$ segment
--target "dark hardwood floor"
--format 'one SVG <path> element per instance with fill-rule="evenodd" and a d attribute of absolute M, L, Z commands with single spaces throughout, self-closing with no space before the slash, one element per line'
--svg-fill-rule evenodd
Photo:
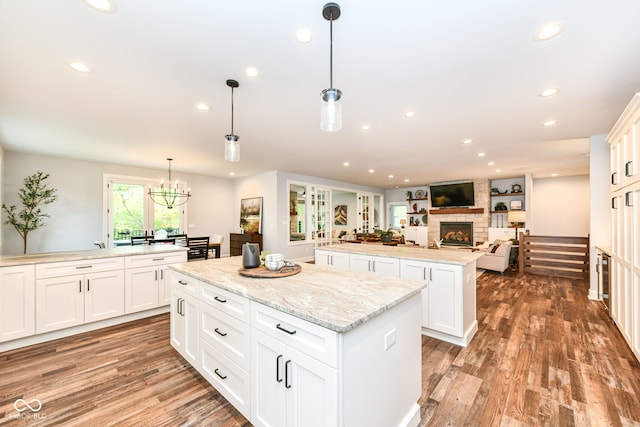
<path fill-rule="evenodd" d="M 640 366 L 597 302 L 589 301 L 585 284 L 579 281 L 509 273 L 503 276 L 485 273 L 478 280 L 477 315 L 480 330 L 468 347 L 463 348 L 423 336 L 423 392 L 420 401 L 422 426 L 523 426 L 536 425 L 565 426 L 640 425 Z M 0 425 L 59 426 L 129 425 L 142 426 L 250 426 L 248 422 L 169 346 L 169 315 L 150 318 L 0 354 Z M 26 410 L 20 414 L 13 406 L 17 399 L 40 399 L 43 408 L 37 413 Z"/>

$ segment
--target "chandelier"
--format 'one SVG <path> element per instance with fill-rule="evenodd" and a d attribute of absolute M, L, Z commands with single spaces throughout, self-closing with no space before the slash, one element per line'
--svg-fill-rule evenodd
<path fill-rule="evenodd" d="M 166 209 L 171 209 L 175 206 L 179 206 L 185 204 L 191 195 L 189 189 L 185 190 L 180 187 L 178 180 L 172 183 L 171 170 L 171 166 L 172 158 L 166 158 L 169 162 L 169 182 L 165 185 L 164 179 L 161 181 L 159 189 L 154 191 L 150 185 L 149 187 L 148 194 L 153 202 L 159 205 L 168 207 Z"/>

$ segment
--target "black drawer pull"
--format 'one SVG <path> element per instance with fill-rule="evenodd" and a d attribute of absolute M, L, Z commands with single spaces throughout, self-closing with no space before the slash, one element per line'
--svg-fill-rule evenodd
<path fill-rule="evenodd" d="M 282 378 L 280 376 L 280 372 L 279 368 L 280 364 L 280 359 L 284 356 L 282 355 L 278 355 L 276 359 L 276 378 L 277 382 L 282 382 Z"/>
<path fill-rule="evenodd" d="M 165 259 L 163 258 L 156 258 L 152 259 L 152 261 L 162 261 Z"/>
<path fill-rule="evenodd" d="M 178 283 L 185 286 L 189 284 L 188 283 L 184 281 L 180 280 L 178 280 Z"/>
<path fill-rule="evenodd" d="M 220 332 L 217 327 L 216 329 L 215 327 L 214 331 L 221 336 L 227 336 L 227 333 Z"/>
<path fill-rule="evenodd" d="M 224 303 L 228 302 L 227 301 L 226 299 L 222 299 L 217 296 L 215 296 L 214 299 L 219 302 Z"/>
<path fill-rule="evenodd" d="M 291 335 L 295 334 L 297 332 L 296 330 L 292 331 L 289 330 L 283 327 L 282 327 L 280 323 L 279 322 L 276 326 L 276 328 L 287 333 Z"/>
<path fill-rule="evenodd" d="M 222 379 L 223 379 L 223 380 L 227 378 L 227 376 L 224 376 L 219 373 L 217 367 L 214 371 L 214 373 Z"/>
<path fill-rule="evenodd" d="M 83 269 L 92 268 L 92 265 L 87 265 L 83 266 L 76 266 L 76 269 Z"/>
<path fill-rule="evenodd" d="M 285 386 L 288 390 L 289 389 L 291 388 L 291 384 L 289 382 L 289 373 L 288 375 L 289 370 L 288 367 L 291 362 L 291 360 L 287 360 L 285 363 Z"/>

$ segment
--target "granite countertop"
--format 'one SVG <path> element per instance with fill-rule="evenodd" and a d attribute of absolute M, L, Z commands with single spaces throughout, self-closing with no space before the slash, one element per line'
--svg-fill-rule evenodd
<path fill-rule="evenodd" d="M 345 244 L 323 246 L 317 249 L 339 252 L 353 253 L 393 258 L 435 262 L 444 264 L 467 265 L 475 261 L 484 254 L 478 251 L 473 252 L 469 249 L 465 248 L 453 248 L 429 249 L 421 247 L 407 246 L 389 246 L 369 244 L 363 244 L 343 243 Z"/>
<path fill-rule="evenodd" d="M 188 263 L 175 264 L 169 267 L 205 283 L 210 284 L 339 333 L 346 332 L 418 293 L 425 287 L 424 283 L 385 277 L 367 273 L 354 273 L 306 263 L 301 264 L 301 272 L 292 276 L 281 278 L 251 278 L 240 275 L 238 271 L 242 266 L 242 257 L 231 257 Z"/>
<path fill-rule="evenodd" d="M 135 246 L 123 246 L 112 248 L 59 252 L 33 254 L 9 256 L 0 256 L 0 267 L 5 267 L 23 265 L 46 263 L 69 261 L 75 261 L 104 258 L 130 256 L 131 255 L 139 255 L 172 252 L 189 250 L 185 247 L 172 245 L 137 245 Z"/>

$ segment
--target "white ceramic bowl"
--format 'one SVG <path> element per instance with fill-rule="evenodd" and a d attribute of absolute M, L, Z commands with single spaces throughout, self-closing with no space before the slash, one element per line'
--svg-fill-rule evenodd
<path fill-rule="evenodd" d="M 279 261 L 273 262 L 265 261 L 265 265 L 267 269 L 272 270 L 272 271 L 280 269 L 284 264 L 284 262 L 283 261 Z"/>

